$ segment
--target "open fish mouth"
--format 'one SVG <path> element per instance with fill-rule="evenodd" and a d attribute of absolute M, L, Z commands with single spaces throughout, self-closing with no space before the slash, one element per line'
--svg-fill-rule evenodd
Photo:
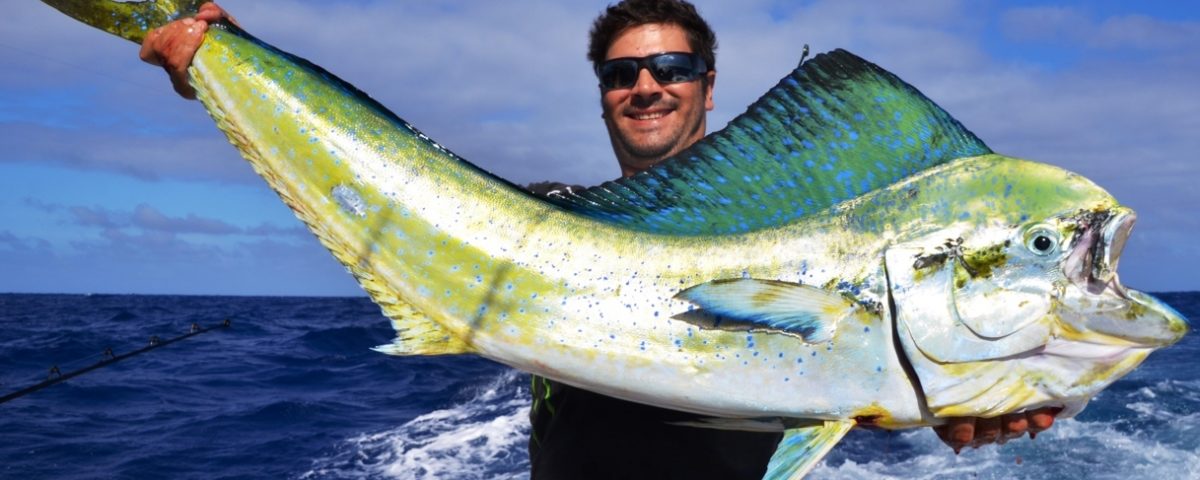
<path fill-rule="evenodd" d="M 1111 210 L 1083 213 L 1077 218 L 1079 231 L 1076 236 L 1066 263 L 1066 271 L 1071 281 L 1081 289 L 1091 294 L 1100 294 L 1109 289 L 1121 298 L 1129 299 L 1125 288 L 1120 284 L 1117 274 L 1119 260 L 1136 219 L 1136 213 L 1127 208 L 1119 207 Z"/>
<path fill-rule="evenodd" d="M 1075 217 L 1077 224 L 1077 235 L 1073 238 L 1063 270 L 1078 292 L 1067 300 L 1075 314 L 1064 316 L 1080 332 L 1091 332 L 1074 339 L 1094 343 L 1138 346 L 1155 348 L 1175 343 L 1189 331 L 1186 319 L 1175 310 L 1152 296 L 1121 286 L 1117 272 L 1118 262 L 1136 220 L 1136 214 L 1128 208 L 1116 207 L 1108 210 L 1082 212 Z"/>

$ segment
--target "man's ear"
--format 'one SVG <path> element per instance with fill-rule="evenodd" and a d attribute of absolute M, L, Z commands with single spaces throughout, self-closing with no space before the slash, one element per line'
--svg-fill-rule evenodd
<path fill-rule="evenodd" d="M 712 111 L 714 107 L 713 93 L 715 84 L 716 72 L 715 70 L 711 70 L 705 73 L 705 109 L 708 111 Z"/>

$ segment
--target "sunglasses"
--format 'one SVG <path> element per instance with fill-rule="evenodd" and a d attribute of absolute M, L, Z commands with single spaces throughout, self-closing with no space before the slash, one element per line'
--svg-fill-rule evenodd
<path fill-rule="evenodd" d="M 643 67 L 648 70 L 656 81 L 662 85 L 694 81 L 708 71 L 706 63 L 698 54 L 682 52 L 667 52 L 641 57 L 625 57 L 608 60 L 602 63 L 596 71 L 601 87 L 606 90 L 630 88 L 636 83 L 640 71 Z"/>

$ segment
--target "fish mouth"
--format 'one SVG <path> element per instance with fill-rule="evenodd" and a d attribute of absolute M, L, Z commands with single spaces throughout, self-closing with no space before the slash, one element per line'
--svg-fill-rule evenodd
<path fill-rule="evenodd" d="M 1118 207 L 1110 210 L 1083 212 L 1076 218 L 1078 231 L 1066 261 L 1065 270 L 1070 280 L 1081 289 L 1091 294 L 1100 294 L 1109 289 L 1120 298 L 1130 299 L 1126 289 L 1120 284 L 1117 274 L 1119 260 L 1137 218 L 1136 213 L 1126 207 Z"/>
<path fill-rule="evenodd" d="M 1083 211 L 1075 217 L 1077 230 L 1062 270 L 1077 290 L 1073 293 L 1068 292 L 1063 300 L 1074 313 L 1064 315 L 1064 319 L 1073 325 L 1081 339 L 1086 338 L 1095 343 L 1157 348 L 1175 343 L 1183 337 L 1189 329 L 1187 320 L 1172 308 L 1154 297 L 1121 285 L 1117 272 L 1120 257 L 1136 220 L 1136 214 L 1125 206 L 1105 210 Z"/>

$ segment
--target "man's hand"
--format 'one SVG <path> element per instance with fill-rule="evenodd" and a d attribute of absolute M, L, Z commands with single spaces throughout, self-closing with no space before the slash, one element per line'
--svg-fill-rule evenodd
<path fill-rule="evenodd" d="M 163 67 L 168 74 L 175 90 L 179 95 L 187 99 L 195 99 L 195 91 L 190 85 L 187 70 L 203 40 L 203 36 L 210 23 L 224 19 L 236 24 L 235 20 L 220 7 L 214 3 L 205 3 L 200 8 L 196 16 L 175 21 L 149 32 L 146 36 L 139 55 L 142 60 L 148 63 Z"/>
<path fill-rule="evenodd" d="M 1002 444 L 1010 440 L 1018 438 L 1028 431 L 1032 439 L 1039 433 L 1050 428 L 1061 408 L 1047 407 L 1028 412 L 1013 414 L 992 418 L 965 417 L 948 419 L 947 423 L 934 428 L 939 438 L 958 453 L 963 447 L 970 446 L 975 448 L 992 443 Z"/>

